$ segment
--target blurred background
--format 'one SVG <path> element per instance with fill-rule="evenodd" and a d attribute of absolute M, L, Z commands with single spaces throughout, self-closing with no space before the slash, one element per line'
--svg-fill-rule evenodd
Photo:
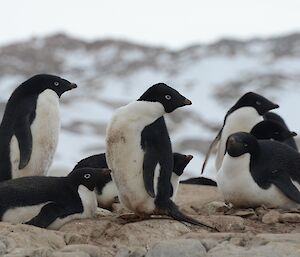
<path fill-rule="evenodd" d="M 105 147 L 105 131 L 107 123 L 115 109 L 136 99 L 150 86 L 158 82 L 164 82 L 178 90 L 193 101 L 192 106 L 179 109 L 171 115 L 166 116 L 174 151 L 194 155 L 194 159 L 187 168 L 186 177 L 199 176 L 205 151 L 220 127 L 227 111 L 243 93 L 251 90 L 260 93 L 281 105 L 277 112 L 284 117 L 291 130 L 300 132 L 300 118 L 298 112 L 300 108 L 300 21 L 299 16 L 300 0 L 237 0 L 215 1 L 187 0 L 183 1 L 159 0 L 146 1 L 136 0 L 119 1 L 109 0 L 61 1 L 57 0 L 47 1 L 30 0 L 24 1 L 11 0 L 1 3 L 0 28 L 0 117 L 2 117 L 6 102 L 12 92 L 21 82 L 38 73 L 49 73 L 61 76 L 78 84 L 78 88 L 61 96 L 61 117 L 62 129 L 58 147 L 52 169 L 72 169 L 76 162 L 89 155 L 103 152 Z M 209 171 L 214 164 L 210 160 Z"/>

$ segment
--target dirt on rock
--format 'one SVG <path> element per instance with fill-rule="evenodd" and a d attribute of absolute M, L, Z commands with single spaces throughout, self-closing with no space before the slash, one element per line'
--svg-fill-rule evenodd
<path fill-rule="evenodd" d="M 269 210 L 262 207 L 257 209 L 235 209 L 225 204 L 217 188 L 208 186 L 186 185 L 180 185 L 176 202 L 182 211 L 194 218 L 216 227 L 221 232 L 214 232 L 205 228 L 182 223 L 168 218 L 160 217 L 133 223 L 126 223 L 118 216 L 126 211 L 117 203 L 114 207 L 114 212 L 99 213 L 94 219 L 75 220 L 65 225 L 57 231 L 42 229 L 26 225 L 13 225 L 6 223 L 0 223 L 0 256 L 11 257 L 31 256 L 58 257 L 86 257 L 91 256 L 95 257 L 110 256 L 126 257 L 159 256 L 209 256 L 213 257 L 224 256 L 300 256 L 300 238 L 299 213 L 295 210 L 287 214 L 281 210 Z M 276 255 L 272 254 L 272 249 L 276 249 Z"/>

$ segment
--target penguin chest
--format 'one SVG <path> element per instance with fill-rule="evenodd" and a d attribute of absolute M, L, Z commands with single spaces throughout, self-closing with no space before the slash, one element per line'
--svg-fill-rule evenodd
<path fill-rule="evenodd" d="M 111 208 L 111 206 L 115 200 L 115 199 L 118 195 L 118 191 L 116 186 L 114 182 L 112 181 L 110 181 L 102 188 L 101 193 L 97 191 L 96 192 L 96 193 L 98 204 L 101 208 Z"/>
<path fill-rule="evenodd" d="M 217 156 L 215 165 L 217 170 L 219 170 L 222 164 L 223 159 L 224 157 L 227 139 L 228 137 L 234 133 L 241 132 L 250 132 L 253 127 L 258 123 L 262 121 L 263 119 L 254 108 L 250 107 L 245 107 L 238 109 L 229 115 L 228 116 L 224 125 L 217 153 Z"/>
<path fill-rule="evenodd" d="M 123 125 L 122 130 L 114 129 L 108 129 L 107 138 L 107 159 L 108 165 L 112 172 L 113 181 L 115 182 L 118 190 L 118 196 L 121 203 L 127 208 L 137 213 L 152 213 L 155 208 L 154 199 L 149 196 L 145 189 L 143 178 L 143 167 L 144 153 L 141 147 L 141 133 L 142 129 L 131 128 L 129 124 Z"/>
<path fill-rule="evenodd" d="M 298 204 L 292 201 L 285 196 L 275 185 L 271 185 L 268 189 L 264 189 L 259 186 L 254 180 L 250 172 L 250 154 L 245 154 L 237 158 L 233 158 L 226 154 L 223 161 L 222 166 L 217 175 L 217 181 L 218 187 L 222 193 L 225 200 L 230 202 L 234 205 L 240 207 L 257 207 L 263 205 L 272 208 L 284 208 L 282 209 L 294 208 L 298 206 Z"/>
<path fill-rule="evenodd" d="M 39 175 L 45 175 L 51 164 L 57 147 L 60 125 L 59 99 L 56 93 L 51 90 L 46 90 L 39 95 L 37 100 L 35 118 L 30 126 L 32 137 L 32 150 L 30 160 L 26 167 L 20 170 L 19 171 L 20 152 L 17 138 L 13 135 L 10 146 L 10 155 L 12 166 L 12 177 L 14 178 L 26 176 Z"/>
<path fill-rule="evenodd" d="M 53 229 L 58 229 L 65 224 L 70 221 L 76 219 L 90 218 L 94 216 L 96 212 L 97 208 L 97 200 L 95 192 L 90 190 L 81 184 L 78 188 L 78 192 L 80 199 L 83 209 L 83 211 L 81 212 L 71 214 L 66 217 L 62 218 L 58 218 L 53 222 L 50 224 L 48 228 Z M 68 208 L 68 206 L 65 207 Z"/>

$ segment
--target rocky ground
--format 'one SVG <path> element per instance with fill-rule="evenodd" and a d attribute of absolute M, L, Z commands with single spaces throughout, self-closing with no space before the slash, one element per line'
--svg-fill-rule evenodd
<path fill-rule="evenodd" d="M 295 210 L 289 213 L 278 210 L 269 210 L 262 208 L 241 210 L 233 209 L 223 203 L 221 197 L 216 188 L 207 186 L 181 185 L 179 190 L 177 203 L 181 206 L 182 210 L 201 221 L 216 227 L 221 232 L 213 232 L 201 227 L 192 226 L 168 219 L 156 219 L 126 224 L 118 216 L 125 211 L 118 204 L 114 205 L 114 212 L 100 213 L 93 219 L 72 221 L 64 226 L 58 231 L 47 230 L 25 225 L 11 225 L 7 223 L 0 223 L 0 256 L 9 257 L 104 257 L 114 256 L 121 257 L 158 257 L 162 256 L 171 257 L 197 256 L 214 257 L 224 256 L 253 257 L 300 256 L 300 214 Z"/>

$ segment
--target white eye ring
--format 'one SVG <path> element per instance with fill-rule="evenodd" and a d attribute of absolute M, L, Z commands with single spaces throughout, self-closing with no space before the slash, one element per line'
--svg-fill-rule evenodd
<path fill-rule="evenodd" d="M 92 175 L 88 173 L 84 175 L 85 180 L 86 179 L 89 179 L 91 176 Z"/>
<path fill-rule="evenodd" d="M 55 81 L 54 84 L 56 86 L 60 85 L 59 84 L 59 82 Z"/>
<path fill-rule="evenodd" d="M 165 95 L 165 98 L 168 100 L 172 99 L 171 98 L 171 96 L 169 95 Z"/>
<path fill-rule="evenodd" d="M 256 101 L 257 106 L 258 105 L 259 105 L 263 104 L 259 101 Z"/>
<path fill-rule="evenodd" d="M 244 147 L 248 147 L 248 143 L 247 145 L 245 142 Z"/>

